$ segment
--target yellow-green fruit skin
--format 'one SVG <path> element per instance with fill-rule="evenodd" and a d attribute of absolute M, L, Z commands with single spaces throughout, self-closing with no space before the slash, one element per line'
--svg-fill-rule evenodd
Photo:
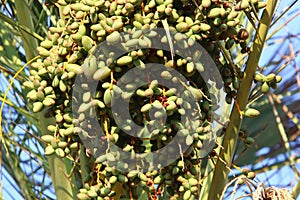
<path fill-rule="evenodd" d="M 253 118 L 257 117 L 261 114 L 260 113 L 258 110 L 251 108 L 247 108 L 244 112 L 244 116 L 246 117 Z"/>
<path fill-rule="evenodd" d="M 268 93 L 270 91 L 270 87 L 267 82 L 264 82 L 261 87 L 261 92 L 264 93 Z"/>

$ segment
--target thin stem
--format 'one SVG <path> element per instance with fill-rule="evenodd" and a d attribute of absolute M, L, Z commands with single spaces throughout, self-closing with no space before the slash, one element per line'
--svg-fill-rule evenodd
<path fill-rule="evenodd" d="M 230 120 L 228 127 L 227 127 L 222 146 L 224 147 L 220 152 L 220 159 L 218 159 L 213 177 L 208 199 L 211 200 L 220 199 L 222 193 L 226 184 L 228 177 L 229 171 L 227 167 L 228 166 L 231 166 L 232 161 L 237 141 L 238 135 L 242 120 L 242 116 L 241 116 L 236 104 L 235 104 L 231 113 Z M 277 2 L 273 0 L 267 0 L 267 6 L 263 13 L 262 18 L 256 33 L 254 40 L 253 47 L 248 59 L 245 70 L 246 76 L 243 80 L 241 84 L 241 88 L 237 94 L 237 101 L 241 110 L 244 110 L 248 102 L 248 98 L 252 85 L 253 79 L 264 45 L 267 34 Z M 226 167 L 222 161 L 226 161 L 227 165 Z"/>
<path fill-rule="evenodd" d="M 272 95 L 269 95 L 268 98 L 270 103 L 272 107 L 273 112 L 277 125 L 279 132 L 281 136 L 283 143 L 284 141 L 284 146 L 288 154 L 288 157 L 290 161 L 290 166 L 294 172 L 297 179 L 299 179 L 299 173 L 295 165 L 295 161 L 293 158 L 291 151 L 291 149 L 289 141 L 287 134 L 285 130 L 285 128 L 279 115 L 273 99 Z"/>

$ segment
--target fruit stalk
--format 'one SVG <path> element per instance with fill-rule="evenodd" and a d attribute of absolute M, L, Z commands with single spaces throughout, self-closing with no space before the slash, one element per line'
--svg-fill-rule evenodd
<path fill-rule="evenodd" d="M 53 182 L 58 199 L 72 199 L 73 193 L 70 182 L 65 176 L 67 175 L 66 170 L 66 166 L 62 159 L 54 156 L 48 158 L 49 166 Z M 26 5 L 25 1 L 21 0 L 17 0 L 15 3 L 18 14 L 18 16 L 23 16 L 18 20 L 22 26 L 27 27 L 32 31 L 34 26 L 33 23 L 32 16 L 29 9 L 24 9 Z M 21 37 L 24 42 L 24 48 L 26 55 L 26 60 L 32 59 L 36 54 L 36 48 L 38 45 L 37 39 L 31 35 L 22 30 L 21 31 Z M 45 134 L 48 132 L 46 128 L 48 125 L 44 124 L 50 120 L 45 119 L 43 114 L 39 113 L 37 118 L 41 120 L 38 121 L 39 127 L 43 127 L 39 131 L 41 135 Z M 26 198 L 30 198 L 33 196 L 28 197 Z"/>
<path fill-rule="evenodd" d="M 222 146 L 223 148 L 220 152 L 220 156 L 215 167 L 215 172 L 214 172 L 209 194 L 208 199 L 211 200 L 219 199 L 223 191 L 226 184 L 229 171 L 228 166 L 230 167 L 232 163 L 233 156 L 235 151 L 238 135 L 242 120 L 238 107 L 235 104 L 230 116 L 230 122 L 226 130 Z M 262 51 L 266 38 L 270 24 L 272 20 L 273 14 L 275 10 L 277 1 L 269 0 L 267 2 L 267 6 L 263 13 L 257 32 L 254 39 L 253 48 L 249 56 L 246 66 L 245 72 L 246 76 L 243 80 L 240 88 L 237 94 L 237 102 L 241 110 L 244 110 L 247 104 L 250 91 L 255 73 Z M 224 161 L 226 162 L 227 166 L 224 165 Z"/>
<path fill-rule="evenodd" d="M 48 158 L 48 159 L 51 176 L 56 193 L 57 199 L 73 199 L 73 192 L 70 181 L 66 178 L 67 174 L 67 169 L 65 168 L 72 164 L 70 162 L 66 164 L 63 159 L 59 158 L 56 156 L 52 156 Z M 18 20 L 22 26 L 27 27 L 31 30 L 35 29 L 34 28 L 31 12 L 26 5 L 25 1 L 21 0 L 16 0 L 16 9 L 18 13 L 18 16 L 23 16 Z M 21 36 L 24 43 L 24 48 L 26 55 L 26 61 L 31 59 L 37 54 L 36 49 L 38 45 L 38 40 L 29 34 L 24 31 L 23 30 Z M 41 128 L 38 132 L 42 135 L 48 132 L 46 128 L 47 124 L 50 120 L 44 117 L 43 113 L 39 113 L 37 119 L 39 119 L 38 123 Z"/>

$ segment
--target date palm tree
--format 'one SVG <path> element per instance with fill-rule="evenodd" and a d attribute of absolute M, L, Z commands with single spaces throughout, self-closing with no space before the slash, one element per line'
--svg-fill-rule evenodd
<path fill-rule="evenodd" d="M 222 137 L 218 138 L 219 147 L 215 149 L 214 153 L 203 159 L 202 168 L 203 177 L 199 191 L 199 199 L 218 199 L 224 197 L 250 195 L 254 199 L 264 195 L 270 197 L 277 192 L 282 192 L 286 199 L 291 198 L 280 188 L 287 188 L 294 198 L 299 197 L 300 190 L 299 169 L 300 158 L 298 154 L 300 127 L 299 116 L 300 110 L 299 103 L 300 79 L 298 62 L 300 30 L 296 23 L 299 19 L 299 2 L 295 0 L 288 2 L 268 0 L 265 9 L 252 15 L 245 12 L 240 15 L 240 24 L 246 28 L 250 36 L 248 41 L 251 50 L 247 54 L 243 54 L 238 51 L 238 46 L 231 48 L 230 55 L 236 63 L 243 67 L 245 74 L 232 107 L 228 112 L 229 116 L 227 126 Z M 87 168 L 93 168 L 93 164 L 89 164 L 84 148 L 79 149 L 78 157 L 72 157 L 45 156 L 44 150 L 46 143 L 40 138 L 48 132 L 47 127 L 54 119 L 45 117 L 44 113 L 32 113 L 32 106 L 27 97 L 29 90 L 22 84 L 29 79 L 30 70 L 29 65 L 36 60 L 37 48 L 47 35 L 48 28 L 57 24 L 59 19 L 63 19 L 62 9 L 55 0 L 38 0 L 34 1 L 26 0 L 2 0 L 0 6 L 0 80 L 1 124 L 0 129 L 1 147 L 0 170 L 1 177 L 0 184 L 0 198 L 23 199 L 76 199 L 80 188 L 84 187 L 84 177 L 88 172 Z M 254 74 L 262 74 L 267 75 L 272 73 L 282 76 L 282 80 L 275 89 L 262 93 L 262 83 L 253 80 Z M 242 118 L 241 114 L 247 106 L 260 111 L 260 116 L 256 118 Z M 132 191 L 127 192 L 120 186 L 115 187 L 120 191 L 116 195 L 122 195 L 132 200 Z M 148 199 L 147 193 L 142 190 L 133 191 L 135 197 L 141 195 L 141 199 Z M 289 181 L 283 181 L 279 178 L 273 178 L 274 174 L 281 174 Z M 190 4 L 199 3 L 203 1 L 191 1 Z M 260 187 L 264 191 L 259 193 Z"/>

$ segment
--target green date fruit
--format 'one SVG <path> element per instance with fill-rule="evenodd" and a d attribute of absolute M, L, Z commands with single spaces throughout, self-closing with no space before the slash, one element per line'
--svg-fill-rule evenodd
<path fill-rule="evenodd" d="M 125 198 L 138 199 L 141 191 L 147 191 L 147 198 L 155 198 L 160 195 L 166 195 L 170 199 L 199 199 L 198 193 L 202 186 L 199 181 L 204 179 L 202 169 L 198 164 L 198 152 L 206 148 L 205 140 L 209 135 L 214 113 L 218 103 L 224 100 L 230 105 L 242 89 L 243 75 L 241 67 L 233 58 L 236 49 L 242 53 L 249 53 L 248 43 L 250 34 L 243 26 L 242 15 L 255 16 L 259 8 L 265 7 L 265 2 L 254 0 L 224 1 L 208 0 L 197 1 L 177 0 L 151 0 L 147 1 L 129 0 L 57 0 L 54 5 L 62 12 L 56 24 L 49 28 L 46 36 L 37 49 L 41 58 L 32 63 L 29 69 L 30 74 L 23 86 L 28 90 L 27 97 L 34 113 L 42 112 L 54 122 L 46 127 L 49 132 L 40 137 L 45 146 L 45 155 L 67 159 L 74 164 L 74 175 L 86 176 L 74 183 L 74 189 L 78 188 L 76 198 L 81 199 L 110 199 Z M 146 153 L 162 149 L 176 138 L 176 144 L 184 144 L 190 148 L 182 153 L 171 164 L 154 169 L 153 158 Z M 265 75 L 258 73 L 252 78 L 256 82 L 261 82 L 261 92 L 266 93 L 280 82 L 283 77 L 273 74 Z M 261 113 L 251 107 L 242 112 L 246 117 L 257 117 Z M 123 112 L 117 114 L 113 108 L 119 106 L 118 99 L 123 101 L 120 107 L 128 113 L 124 120 Z M 151 71 L 149 63 L 164 65 L 167 69 Z M 242 140 L 247 147 L 254 142 L 247 134 Z M 132 191 L 132 197 L 118 192 L 118 186 L 123 187 L 123 191 Z M 214 70 L 205 60 L 210 57 L 218 69 Z M 220 100 L 216 92 L 224 88 L 225 95 Z M 211 89 L 206 84 L 206 75 L 210 75 Z M 175 148 L 167 148 L 170 155 L 175 153 Z M 128 136 L 129 132 L 146 138 Z M 98 128 L 92 122 L 92 118 L 100 124 Z M 215 79 L 218 72 L 221 76 L 219 82 Z M 118 166 L 128 170 L 118 172 Z M 106 147 L 101 154 L 98 147 Z M 193 49 L 200 44 L 204 49 Z M 162 161 L 170 159 L 165 155 Z M 125 72 L 130 75 L 123 79 Z M 130 69 L 140 69 L 134 73 Z M 145 157 L 142 163 L 138 158 Z M 182 77 L 173 72 L 181 73 Z M 105 134 L 97 135 L 98 131 Z M 123 158 L 125 163 L 118 161 Z M 110 141 L 109 145 L 103 144 Z M 160 28 L 163 32 L 156 30 Z M 116 100 L 117 104 L 112 104 Z"/>

